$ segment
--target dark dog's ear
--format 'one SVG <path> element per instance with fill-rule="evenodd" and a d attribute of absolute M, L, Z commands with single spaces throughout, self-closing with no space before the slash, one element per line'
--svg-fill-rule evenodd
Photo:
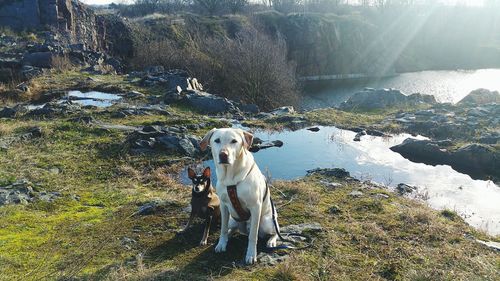
<path fill-rule="evenodd" d="M 214 128 L 208 132 L 201 141 L 200 144 L 199 144 L 202 151 L 205 151 L 209 144 L 211 138 L 213 134 L 216 130 L 216 128 Z"/>
<path fill-rule="evenodd" d="M 203 172 L 203 177 L 208 178 L 208 180 L 211 176 L 211 171 L 210 167 L 206 167 Z"/>
<path fill-rule="evenodd" d="M 253 134 L 250 133 L 246 131 L 242 130 L 241 131 L 243 135 L 244 145 L 246 149 L 248 149 L 252 146 L 253 140 Z"/>
<path fill-rule="evenodd" d="M 190 179 L 194 179 L 196 177 L 196 173 L 195 172 L 192 168 L 188 168 L 188 176 Z"/>

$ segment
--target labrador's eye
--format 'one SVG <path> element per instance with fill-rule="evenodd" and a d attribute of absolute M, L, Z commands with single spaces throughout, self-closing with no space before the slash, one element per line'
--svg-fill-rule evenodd
<path fill-rule="evenodd" d="M 216 143 L 220 143 L 220 139 L 218 138 L 213 141 Z"/>
<path fill-rule="evenodd" d="M 235 143 L 237 143 L 237 141 L 238 140 L 234 139 L 230 142 L 234 144 Z"/>

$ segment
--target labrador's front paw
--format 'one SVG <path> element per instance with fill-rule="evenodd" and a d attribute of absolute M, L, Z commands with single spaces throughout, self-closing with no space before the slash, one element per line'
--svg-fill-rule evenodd
<path fill-rule="evenodd" d="M 204 246 L 207 245 L 207 240 L 201 240 L 200 245 L 200 246 Z"/>
<path fill-rule="evenodd" d="M 219 241 L 215 248 L 215 252 L 218 253 L 225 252 L 226 250 L 227 242 L 227 238 L 220 237 L 219 240 Z"/>
<path fill-rule="evenodd" d="M 274 236 L 270 237 L 266 244 L 267 248 L 272 248 L 276 247 L 277 243 L 277 235 L 272 235 Z"/>
<path fill-rule="evenodd" d="M 247 250 L 247 253 L 245 258 L 245 262 L 248 266 L 249 265 L 253 264 L 257 262 L 257 257 L 256 250 Z"/>

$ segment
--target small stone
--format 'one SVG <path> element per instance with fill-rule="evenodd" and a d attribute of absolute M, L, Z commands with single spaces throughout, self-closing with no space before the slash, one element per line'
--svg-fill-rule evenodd
<path fill-rule="evenodd" d="M 312 128 L 308 128 L 306 129 L 313 132 L 317 132 L 320 131 L 320 128 L 318 127 L 310 127 Z"/>
<path fill-rule="evenodd" d="M 342 184 L 334 182 L 322 181 L 319 182 L 324 185 L 326 187 L 330 189 L 334 189 L 340 187 L 342 187 Z"/>
<path fill-rule="evenodd" d="M 301 234 L 306 231 L 319 232 L 323 230 L 322 226 L 318 223 L 316 222 L 312 222 L 314 223 L 306 223 L 295 225 L 290 225 L 282 227 L 281 228 L 281 232 L 284 233 L 297 233 Z"/>
<path fill-rule="evenodd" d="M 268 265 L 273 266 L 279 263 L 284 261 L 289 258 L 289 255 L 280 255 L 277 253 L 268 253 L 262 252 L 257 256 L 257 261 L 258 259 L 259 263 Z"/>
<path fill-rule="evenodd" d="M 341 213 L 342 212 L 340 208 L 338 207 L 340 206 L 334 205 L 329 209 L 329 213 L 333 215 L 336 215 Z"/>
<path fill-rule="evenodd" d="M 361 141 L 361 137 L 368 134 L 367 133 L 367 132 L 363 130 L 363 131 L 357 133 L 354 138 L 353 141 L 357 141 L 357 142 Z"/>
<path fill-rule="evenodd" d="M 380 199 L 389 199 L 390 197 L 389 195 L 381 193 L 378 193 L 374 195 L 375 198 Z"/>
<path fill-rule="evenodd" d="M 364 195 L 363 192 L 356 190 L 353 191 L 348 195 L 355 198 L 358 198 Z"/>
<path fill-rule="evenodd" d="M 53 174 L 58 174 L 60 173 L 60 169 L 57 167 L 53 167 L 49 169 L 49 172 Z"/>
<path fill-rule="evenodd" d="M 399 195 L 403 195 L 411 193 L 414 191 L 418 190 L 417 189 L 416 187 L 412 186 L 402 183 L 401 183 L 397 185 L 396 190 Z"/>
<path fill-rule="evenodd" d="M 136 214 L 139 215 L 143 216 L 146 215 L 150 215 L 154 213 L 156 206 L 156 205 L 152 203 L 148 203 L 148 204 L 143 205 L 139 207 L 139 209 Z"/>

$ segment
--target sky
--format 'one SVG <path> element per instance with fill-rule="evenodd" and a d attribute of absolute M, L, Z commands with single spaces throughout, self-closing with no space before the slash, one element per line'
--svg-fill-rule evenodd
<path fill-rule="evenodd" d="M 79 0 L 87 4 L 109 4 L 113 2 L 124 3 L 131 2 L 134 0 Z M 445 0 L 442 2 L 448 2 L 451 4 L 457 3 L 461 3 L 469 5 L 481 5 L 483 1 L 484 0 Z"/>

